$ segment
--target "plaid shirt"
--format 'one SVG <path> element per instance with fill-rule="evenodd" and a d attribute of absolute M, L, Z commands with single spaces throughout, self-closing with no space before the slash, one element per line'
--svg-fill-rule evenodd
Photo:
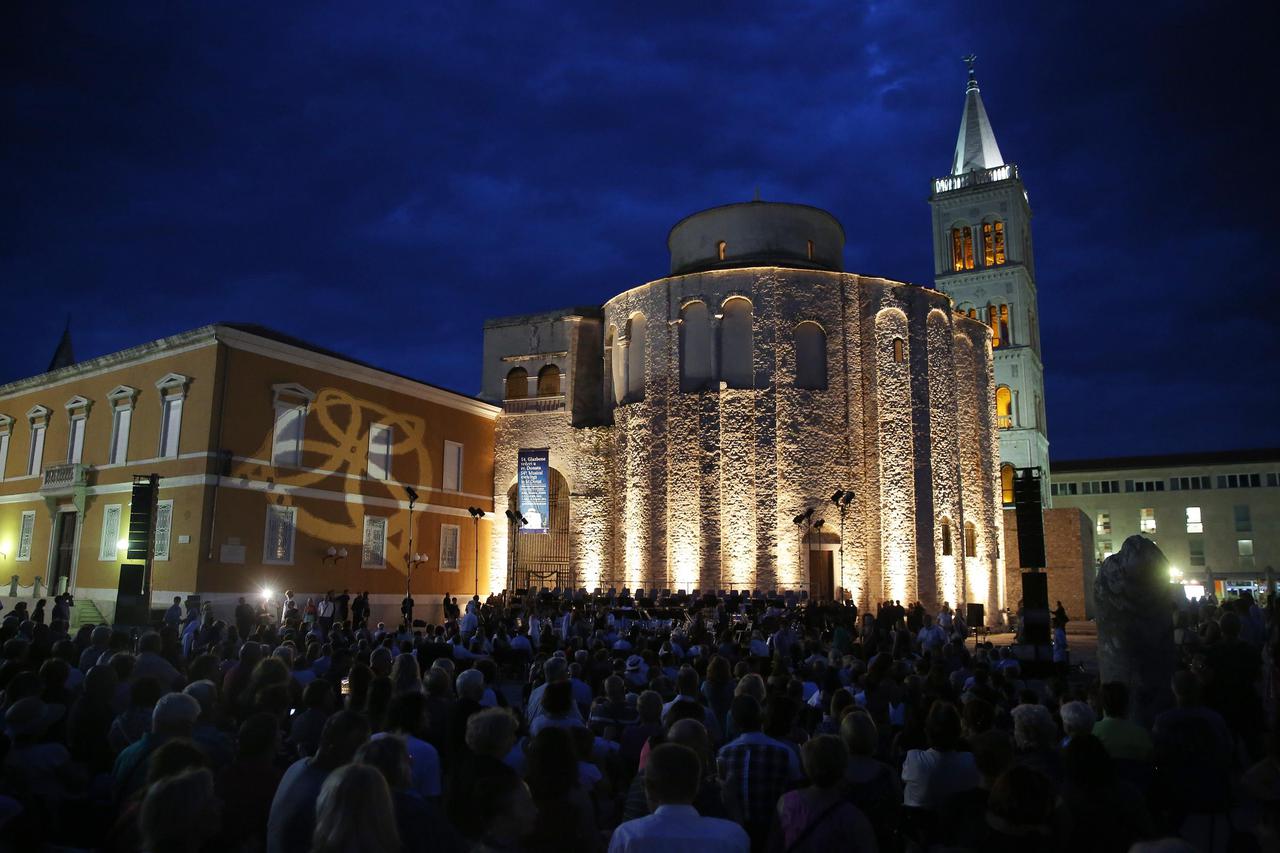
<path fill-rule="evenodd" d="M 773 819 L 778 799 L 788 788 L 790 780 L 798 775 L 793 769 L 799 764 L 793 751 L 772 738 L 753 732 L 742 736 L 721 749 L 718 756 L 726 800 L 732 804 L 731 810 L 747 825 L 768 824 Z"/>

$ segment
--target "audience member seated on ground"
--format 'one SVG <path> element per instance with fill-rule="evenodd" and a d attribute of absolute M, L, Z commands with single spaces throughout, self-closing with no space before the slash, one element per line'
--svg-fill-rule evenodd
<path fill-rule="evenodd" d="M 310 847 L 311 853 L 400 853 L 400 839 L 390 791 L 382 774 L 374 767 L 367 764 L 353 763 L 335 769 L 325 780 L 315 803 L 315 825 Z"/>
<path fill-rule="evenodd" d="M 154 707 L 151 731 L 145 734 L 140 740 L 123 750 L 117 758 L 113 769 L 112 790 L 116 803 L 122 802 L 144 786 L 147 769 L 147 762 L 152 753 L 169 740 L 175 738 L 190 738 L 200 713 L 200 705 L 196 699 L 181 693 L 171 693 L 162 697 Z"/>
<path fill-rule="evenodd" d="M 267 838 L 267 853 L 307 853 L 311 846 L 316 823 L 316 800 L 329 775 L 351 760 L 358 748 L 370 735 L 369 723 L 363 716 L 351 711 L 341 711 L 332 716 L 326 723 L 315 757 L 300 759 L 292 764 L 281 779 L 270 809 Z"/>
<path fill-rule="evenodd" d="M 1008 733 L 1000 730 L 990 730 L 972 737 L 969 742 L 980 778 L 978 787 L 956 793 L 947 798 L 939 812 L 934 839 L 941 847 L 969 850 L 977 850 L 989 831 L 986 820 L 986 816 L 991 790 L 998 778 L 1013 766 L 1015 754 L 1012 739 Z"/>
<path fill-rule="evenodd" d="M 528 766 L 527 781 L 539 813 L 533 831 L 526 840 L 526 849 L 532 853 L 571 850 L 592 851 L 600 847 L 592 801 L 579 782 L 578 758 L 570 730 L 553 726 L 544 729 L 527 744 Z"/>
<path fill-rule="evenodd" d="M 422 798 L 437 799 L 442 795 L 441 763 L 437 749 L 424 739 L 427 727 L 426 712 L 426 695 L 421 692 L 405 692 L 393 698 L 388 714 L 387 732 L 376 734 L 374 738 L 396 735 L 403 739 L 410 757 L 412 768 L 412 787 Z"/>
<path fill-rule="evenodd" d="M 236 758 L 216 777 L 217 790 L 226 814 L 235 816 L 234 820 L 224 821 L 218 840 L 218 848 L 222 850 L 252 849 L 259 850 L 265 847 L 268 822 L 272 802 L 283 773 L 276 762 L 280 746 L 279 728 L 275 717 L 264 712 L 249 717 L 239 726 Z"/>
<path fill-rule="evenodd" d="M 1154 827 L 1150 819 L 1143 794 L 1130 784 L 1117 778 L 1112 759 L 1098 740 L 1090 734 L 1082 734 L 1072 738 L 1064 751 L 1065 780 L 1060 793 L 1070 831 L 1068 847 L 1074 850 L 1088 850 L 1103 853 L 1125 853 L 1134 842 L 1153 837 Z"/>
<path fill-rule="evenodd" d="M 508 709 L 494 708 L 479 711 L 468 719 L 465 738 L 469 756 L 467 760 L 455 764 L 450 773 L 448 790 L 447 811 L 450 820 L 465 837 L 478 841 L 486 824 L 485 814 L 488 807 L 487 790 L 506 781 L 521 779 L 520 775 L 504 761 L 515 745 L 518 721 Z"/>
<path fill-rule="evenodd" d="M 698 757 L 690 748 L 678 744 L 668 743 L 657 746 L 650 754 L 645 771 L 645 790 L 653 814 L 620 824 L 613 834 L 609 846 L 609 853 L 682 853 L 689 850 L 701 853 L 747 853 L 751 847 L 750 839 L 741 826 L 729 820 L 700 816 L 692 804 L 697 794 L 701 769 Z"/>
<path fill-rule="evenodd" d="M 1149 732 L 1139 724 L 1128 719 L 1129 697 L 1128 686 L 1122 682 L 1107 682 L 1101 686 L 1101 697 L 1104 717 L 1096 723 L 1092 733 L 1100 740 L 1110 756 L 1117 761 L 1128 761 L 1150 764 L 1152 756 L 1152 742 Z"/>
<path fill-rule="evenodd" d="M 1164 818 L 1166 827 L 1177 832 L 1195 833 L 1214 832 L 1215 828 L 1198 826 L 1220 821 L 1231 805 L 1231 775 L 1233 768 L 1233 739 L 1227 723 L 1219 713 L 1202 703 L 1202 683 L 1195 671 L 1181 670 L 1174 674 L 1171 684 L 1176 706 L 1157 715 L 1153 729 L 1155 769 L 1151 802 Z"/>
<path fill-rule="evenodd" d="M 705 727 L 699 720 L 687 718 L 674 721 L 663 736 L 663 742 L 680 744 L 689 748 L 699 757 L 701 770 L 699 790 L 693 805 L 703 817 L 727 817 L 728 813 L 724 805 L 710 738 Z M 642 768 L 633 779 L 623 807 L 622 820 L 631 820 L 652 813 L 645 791 L 645 772 Z"/>
<path fill-rule="evenodd" d="M 403 739 L 392 734 L 367 741 L 356 754 L 355 761 L 376 768 L 382 775 L 390 791 L 402 853 L 462 853 L 467 849 L 467 845 L 445 818 L 439 807 L 433 802 L 421 796 L 412 785 L 410 754 Z"/>
<path fill-rule="evenodd" d="M 1063 778 L 1062 760 L 1059 751 L 1059 732 L 1048 709 L 1044 705 L 1024 703 L 1016 706 L 1010 711 L 1014 724 L 1014 738 L 1017 755 L 1016 764 L 1032 767 L 1042 773 L 1055 785 L 1059 785 Z"/>
<path fill-rule="evenodd" d="M 785 793 L 778 802 L 778 819 L 771 839 L 770 850 L 779 853 L 817 853 L 837 849 L 852 851 L 876 851 L 878 846 L 872 826 L 862 811 L 847 799 L 842 785 L 848 754 L 843 742 L 836 735 L 820 735 L 804 743 L 802 757 L 805 774 L 810 783 L 807 787 Z"/>
<path fill-rule="evenodd" d="M 863 708 L 853 707 L 846 712 L 840 724 L 840 736 L 848 752 L 848 759 L 844 771 L 844 786 L 850 801 L 861 810 L 871 823 L 880 847 L 887 852 L 896 827 L 902 802 L 901 781 L 891 767 L 875 757 L 879 747 L 878 731 L 870 715 Z"/>
<path fill-rule="evenodd" d="M 906 807 L 934 812 L 953 794 L 976 787 L 980 780 L 972 753 L 958 750 L 961 744 L 961 717 L 953 704 L 937 700 L 929 709 L 925 727 L 928 749 L 913 749 L 907 752 L 902 771 L 903 789 L 903 803 Z"/>
<path fill-rule="evenodd" d="M 150 853 L 197 853 L 216 835 L 223 820 L 235 817 L 223 814 L 221 804 L 215 793 L 212 773 L 207 768 L 198 768 L 159 780 L 149 788 L 141 806 L 140 823 L 144 850 Z"/>
<path fill-rule="evenodd" d="M 792 783 L 802 778 L 798 757 L 788 746 L 762 733 L 761 707 L 752 696 L 741 695 L 732 700 L 731 713 L 742 734 L 720 749 L 717 758 L 719 776 L 723 784 L 724 797 L 730 817 L 744 826 L 755 845 L 763 844 L 768 838 L 775 816 L 777 801 Z"/>

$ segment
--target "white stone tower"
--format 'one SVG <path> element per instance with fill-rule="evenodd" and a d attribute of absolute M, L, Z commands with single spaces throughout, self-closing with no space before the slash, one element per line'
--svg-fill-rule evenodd
<path fill-rule="evenodd" d="M 999 433 L 1002 488 L 1005 504 L 1012 503 L 1012 469 L 1032 466 L 1041 469 L 1044 505 L 1049 506 L 1049 456 L 1029 201 L 1016 164 L 1004 162 L 982 100 L 973 67 L 975 57 L 968 56 L 969 70 L 964 109 L 950 174 L 934 180 L 930 201 L 933 221 L 936 287 L 953 298 L 957 310 L 991 326 Z"/>

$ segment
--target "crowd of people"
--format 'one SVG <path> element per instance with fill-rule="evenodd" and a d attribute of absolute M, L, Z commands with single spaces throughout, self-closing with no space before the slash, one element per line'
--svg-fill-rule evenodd
<path fill-rule="evenodd" d="M 1276 736 L 1280 619 L 1274 595 L 1264 609 L 1249 596 L 1176 607 L 1169 622 L 1179 658 L 1168 705 L 1150 720 L 1135 719 L 1124 683 L 1100 683 L 1080 667 L 1037 669 L 1012 650 L 973 638 L 956 611 L 886 602 L 862 617 L 850 606 L 731 596 L 678 597 L 646 609 L 627 597 L 530 595 L 447 600 L 441 625 L 368 623 L 367 596 L 324 596 L 331 606 L 282 606 L 279 619 L 242 600 L 226 621 L 207 606 L 175 607 L 146 632 L 86 624 L 72 633 L 63 612 L 46 623 L 15 607 L 0 625 L 0 848 L 16 850 L 342 852 L 420 851 L 851 851 L 1126 850 L 1147 842 L 1173 849 L 1280 850 L 1280 748 Z"/>

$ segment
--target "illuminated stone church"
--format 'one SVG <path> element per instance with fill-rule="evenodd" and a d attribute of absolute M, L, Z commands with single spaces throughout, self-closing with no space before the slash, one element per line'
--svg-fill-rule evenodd
<path fill-rule="evenodd" d="M 494 319 L 485 324 L 482 397 L 504 407 L 496 423 L 494 482 L 497 513 L 513 510 L 492 540 L 490 585 L 710 590 L 805 590 L 820 598 L 845 596 L 864 608 L 882 599 L 984 603 L 990 616 L 1004 606 L 1000 427 L 1010 425 L 992 359 L 1012 341 L 1034 344 L 1035 319 L 1003 314 L 1031 295 L 1029 217 L 1016 167 L 1003 164 L 972 80 L 951 175 L 934 182 L 933 206 L 939 290 L 844 271 L 844 229 L 828 212 L 800 204 L 754 201 L 712 208 L 681 219 L 669 232 L 670 274 L 622 291 L 604 304 Z M 520 450 L 549 450 L 549 514 L 546 533 L 519 533 L 517 461 Z M 1043 435 L 1043 418 L 1029 413 L 1043 403 L 1019 386 L 1017 423 Z M 1028 453 L 1046 452 L 1047 442 L 1030 441 Z M 983 297 L 999 294 L 994 316 Z"/>

